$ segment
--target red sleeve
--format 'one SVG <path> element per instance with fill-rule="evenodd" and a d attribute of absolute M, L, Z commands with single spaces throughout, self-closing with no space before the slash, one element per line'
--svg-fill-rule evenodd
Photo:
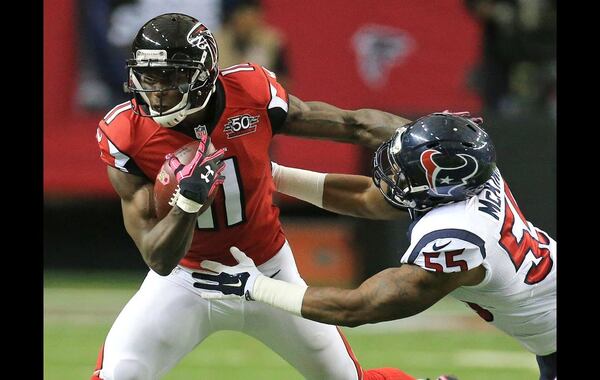
<path fill-rule="evenodd" d="M 128 146 L 127 141 L 118 138 L 118 136 L 110 136 L 105 132 L 108 130 L 106 122 L 104 119 L 99 122 L 96 135 L 100 150 L 100 159 L 107 164 L 124 172 L 145 177 L 145 175 L 139 168 L 130 155 L 126 153 Z"/>
<path fill-rule="evenodd" d="M 270 99 L 267 108 L 268 115 L 270 120 L 273 134 L 278 133 L 287 118 L 289 99 L 287 92 L 281 84 L 276 80 L 276 74 L 261 66 L 262 69 L 268 81 L 270 90 Z"/>
<path fill-rule="evenodd" d="M 229 67 L 221 70 L 220 75 L 223 84 L 226 88 L 228 100 L 227 104 L 243 105 L 250 108 L 259 108 L 267 111 L 270 123 L 272 134 L 277 133 L 281 128 L 285 121 L 288 111 L 288 104 L 289 100 L 287 92 L 284 88 L 277 80 L 275 73 L 257 64 L 251 63 L 245 63 Z"/>

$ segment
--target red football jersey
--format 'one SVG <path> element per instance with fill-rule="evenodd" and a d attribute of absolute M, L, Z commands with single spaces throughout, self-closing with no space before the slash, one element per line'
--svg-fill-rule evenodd
<path fill-rule="evenodd" d="M 281 248 L 285 239 L 279 220 L 279 210 L 272 202 L 272 193 L 276 189 L 272 180 L 269 147 L 275 129 L 283 123 L 288 109 L 288 95 L 271 72 L 256 64 L 242 64 L 223 69 L 220 73 L 217 83 L 215 117 L 208 125 L 199 125 L 192 130 L 177 126 L 173 128 L 162 127 L 150 118 L 137 115 L 132 110 L 132 104 L 127 102 L 113 108 L 100 122 L 97 136 L 101 151 L 101 158 L 105 163 L 126 172 L 147 177 L 153 183 L 166 155 L 196 138 L 199 133 L 208 132 L 215 147 L 227 149 L 223 160 L 226 164 L 224 185 L 220 186 L 213 203 L 198 219 L 191 247 L 179 264 L 197 269 L 205 258 L 233 266 L 236 262 L 229 252 L 230 246 L 237 246 L 259 265 L 271 258 Z"/>

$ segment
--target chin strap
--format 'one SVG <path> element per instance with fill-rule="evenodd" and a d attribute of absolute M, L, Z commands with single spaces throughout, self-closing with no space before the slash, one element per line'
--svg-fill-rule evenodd
<path fill-rule="evenodd" d="M 187 115 L 184 108 L 182 111 L 167 115 L 161 116 L 152 116 L 152 119 L 162 126 L 164 127 L 171 128 L 175 126 L 181 122 Z"/>
<path fill-rule="evenodd" d="M 214 86 L 205 99 L 201 106 L 194 108 L 190 108 L 191 106 L 189 103 L 186 107 L 180 111 L 168 115 L 160 116 L 152 116 L 153 120 L 159 124 L 164 127 L 171 128 L 175 126 L 185 119 L 187 116 L 199 111 L 205 108 L 212 95 L 216 90 L 216 86 Z M 185 100 L 187 103 L 187 94 L 185 94 L 182 102 Z M 151 112 L 154 111 L 150 108 Z"/>

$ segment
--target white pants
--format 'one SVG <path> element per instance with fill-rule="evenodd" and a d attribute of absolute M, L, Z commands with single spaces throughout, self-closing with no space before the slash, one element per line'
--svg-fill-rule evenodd
<path fill-rule="evenodd" d="M 104 346 L 104 354 L 100 378 L 108 380 L 154 380 L 164 375 L 208 336 L 219 330 L 234 330 L 242 332 L 261 341 L 293 366 L 307 379 L 325 379 L 354 380 L 359 379 L 360 368 L 347 348 L 337 327 L 300 318 L 258 302 L 250 302 L 242 300 L 204 300 L 199 295 L 199 289 L 194 288 L 190 268 L 176 267 L 170 275 L 162 277 L 151 270 L 138 291 L 120 313 L 108 334 Z M 298 272 L 290 247 L 287 241 L 276 255 L 258 268 L 264 275 L 294 283 L 305 284 Z"/>

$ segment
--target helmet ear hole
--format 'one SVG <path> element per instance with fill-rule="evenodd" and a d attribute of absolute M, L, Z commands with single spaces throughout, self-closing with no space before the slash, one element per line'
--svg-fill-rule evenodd
<path fill-rule="evenodd" d="M 436 141 L 432 142 L 431 142 L 426 145 L 426 147 L 430 149 L 436 147 L 440 145 L 440 143 Z"/>
<path fill-rule="evenodd" d="M 466 147 L 467 147 L 471 148 L 475 146 L 473 143 L 469 142 L 462 142 L 461 144 Z"/>

